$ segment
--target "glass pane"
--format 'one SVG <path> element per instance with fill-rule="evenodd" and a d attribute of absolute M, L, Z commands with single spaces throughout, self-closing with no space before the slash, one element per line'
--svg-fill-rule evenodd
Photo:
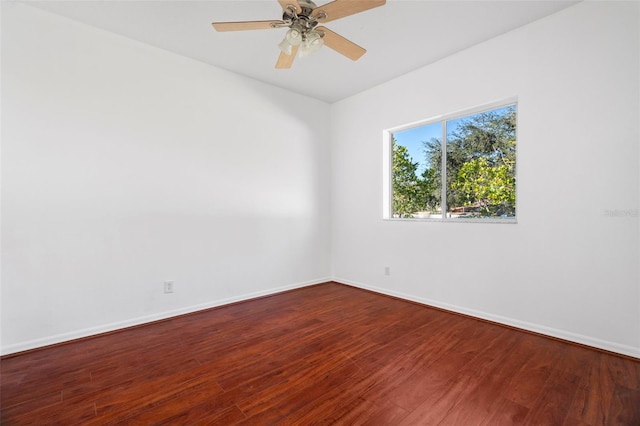
<path fill-rule="evenodd" d="M 425 218 L 442 217 L 441 202 L 442 175 L 441 171 L 442 139 L 442 123 L 435 123 L 394 133 L 392 140 L 393 147 L 392 174 L 392 189 L 393 193 L 392 206 L 393 217 L 400 218 Z"/>
<path fill-rule="evenodd" d="M 463 219 L 468 218 L 515 218 L 516 198 L 516 106 L 512 105 L 494 110 L 451 120 L 446 122 L 447 136 L 446 170 L 447 174 L 447 217 Z"/>

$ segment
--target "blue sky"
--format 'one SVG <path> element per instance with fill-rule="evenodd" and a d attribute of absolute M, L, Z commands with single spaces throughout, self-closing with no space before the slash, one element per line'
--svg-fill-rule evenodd
<path fill-rule="evenodd" d="M 425 159 L 423 142 L 431 140 L 433 138 L 441 139 L 442 133 L 441 123 L 437 122 L 429 125 L 417 127 L 393 133 L 394 138 L 398 144 L 407 147 L 408 150 L 413 162 L 419 162 L 417 173 L 419 176 L 425 169 Z"/>

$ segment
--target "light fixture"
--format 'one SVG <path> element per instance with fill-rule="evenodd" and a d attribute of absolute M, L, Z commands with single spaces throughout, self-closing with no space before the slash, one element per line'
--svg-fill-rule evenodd
<path fill-rule="evenodd" d="M 292 45 L 296 46 L 301 44 L 303 40 L 303 32 L 302 28 L 300 24 L 293 24 L 287 32 L 285 37 L 288 42 Z"/>
<path fill-rule="evenodd" d="M 289 28 L 283 40 L 279 43 L 279 47 L 282 52 L 287 55 L 291 55 L 298 49 L 301 57 L 308 56 L 321 48 L 324 43 L 324 32 L 314 30 L 318 23 L 317 19 L 326 19 L 326 13 L 322 12 L 316 16 L 312 16 L 312 13 L 315 8 L 315 4 L 309 0 L 298 0 L 299 4 L 302 8 L 302 12 L 296 12 L 296 8 L 292 6 L 286 8 L 284 12 L 283 21 Z M 299 46 L 299 49 L 293 48 Z"/>
<path fill-rule="evenodd" d="M 300 24 L 297 23 L 292 25 L 279 45 L 280 50 L 288 55 L 291 55 L 293 50 L 293 46 L 299 46 L 303 41 L 303 29 Z"/>
<path fill-rule="evenodd" d="M 292 49 L 293 45 L 288 41 L 286 35 L 285 38 L 280 42 L 278 46 L 282 52 L 288 55 L 292 55 Z"/>
<path fill-rule="evenodd" d="M 317 51 L 324 45 L 324 41 L 320 33 L 314 30 L 311 30 L 304 35 L 304 38 L 300 48 L 300 57 L 302 58 L 310 55 Z"/>

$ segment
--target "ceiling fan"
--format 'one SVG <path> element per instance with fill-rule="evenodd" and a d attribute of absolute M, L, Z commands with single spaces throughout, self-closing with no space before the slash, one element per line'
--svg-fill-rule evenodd
<path fill-rule="evenodd" d="M 283 40 L 279 45 L 281 52 L 276 64 L 276 68 L 281 69 L 290 68 L 298 51 L 301 58 L 318 50 L 324 45 L 353 60 L 357 60 L 366 53 L 365 49 L 323 26 L 318 25 L 384 5 L 387 0 L 335 0 L 318 8 L 312 0 L 278 0 L 283 10 L 282 20 L 227 22 L 215 22 L 211 24 L 218 31 L 232 31 L 289 28 Z"/>

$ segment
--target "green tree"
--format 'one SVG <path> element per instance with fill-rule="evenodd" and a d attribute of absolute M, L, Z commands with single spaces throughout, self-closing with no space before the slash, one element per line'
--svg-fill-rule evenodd
<path fill-rule="evenodd" d="M 441 195 L 441 181 L 437 170 L 430 168 L 426 168 L 421 175 L 421 178 L 418 180 L 418 184 L 420 192 L 420 204 L 423 210 L 433 212 L 437 211 L 440 205 Z"/>
<path fill-rule="evenodd" d="M 460 121 L 447 135 L 446 160 L 447 180 L 446 184 L 447 210 L 459 207 L 478 207 L 483 215 L 495 215 L 504 214 L 511 215 L 515 213 L 515 194 L 516 114 L 515 105 L 504 109 L 476 114 Z M 436 171 L 436 183 L 441 186 L 442 144 L 440 138 L 424 142 L 424 146 L 427 164 Z M 449 121 L 446 126 L 454 126 Z M 484 185 L 488 185 L 487 189 L 482 189 Z"/>
<path fill-rule="evenodd" d="M 486 158 L 491 165 L 503 164 L 510 166 L 515 165 L 515 150 L 516 116 L 515 107 L 511 107 L 500 113 L 492 111 L 474 115 L 462 121 L 448 136 L 447 154 L 448 158 L 447 166 L 451 162 L 454 177 L 459 169 L 467 161 L 481 157 Z"/>
<path fill-rule="evenodd" d="M 456 178 L 451 185 L 466 205 L 474 205 L 479 207 L 481 215 L 486 216 L 515 215 L 515 179 L 512 175 L 509 167 L 504 164 L 491 166 L 486 158 L 479 157 L 464 164 L 459 170 Z"/>
<path fill-rule="evenodd" d="M 431 140 L 423 142 L 426 168 L 425 173 L 429 173 L 428 179 L 430 183 L 431 192 L 430 193 L 430 199 L 431 203 L 430 210 L 435 211 L 441 207 L 442 191 L 442 140 L 437 138 L 432 138 Z"/>
<path fill-rule="evenodd" d="M 421 190 L 416 173 L 417 172 L 418 162 L 413 162 L 406 147 L 398 144 L 393 139 L 393 155 L 392 174 L 393 196 L 392 205 L 394 215 L 401 217 L 411 217 L 411 214 L 419 211 L 421 198 L 420 195 Z"/>

